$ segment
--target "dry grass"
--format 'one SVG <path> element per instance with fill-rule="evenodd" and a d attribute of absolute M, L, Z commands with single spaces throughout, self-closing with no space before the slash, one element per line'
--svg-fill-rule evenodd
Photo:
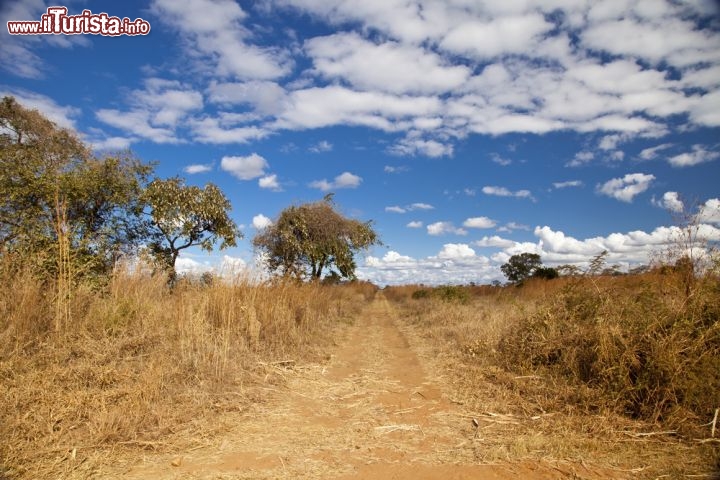
<path fill-rule="evenodd" d="M 281 283 L 259 283 L 247 278 L 236 278 L 232 284 L 217 282 L 210 286 L 182 284 L 170 292 L 162 279 L 120 272 L 100 291 L 81 286 L 73 287 L 68 304 L 70 321 L 56 331 L 54 286 L 37 280 L 27 270 L 2 264 L 0 308 L 0 479 L 73 478 L 89 476 L 118 449 L 142 449 L 163 450 L 194 447 L 229 428 L 221 422 L 222 412 L 244 410 L 252 403 L 262 402 L 267 390 L 254 386 L 282 383 L 283 377 L 267 365 L 288 360 L 321 359 L 335 329 L 351 318 L 376 289 L 367 284 L 330 287 Z"/>
<path fill-rule="evenodd" d="M 501 292 L 472 292 L 467 301 L 447 301 L 435 296 L 411 299 L 420 287 L 386 291 L 386 296 L 403 306 L 405 320 L 432 350 L 432 354 L 454 383 L 454 401 L 464 406 L 478 423 L 476 459 L 482 462 L 530 459 L 541 459 L 593 464 L 626 471 L 635 478 L 686 478 L 688 474 L 711 479 L 720 475 L 718 432 L 711 438 L 712 411 L 720 406 L 720 398 L 715 387 L 720 370 L 706 367 L 720 358 L 714 346 L 717 336 L 718 285 L 697 283 L 693 298 L 683 301 L 684 291 L 674 278 L 664 277 L 603 278 L 580 284 L 577 279 L 531 283 L 529 288 L 507 287 Z M 646 400 L 666 402 L 642 412 L 628 411 L 626 394 L 637 394 L 639 389 L 613 388 L 596 380 L 583 382 L 578 369 L 579 350 L 599 332 L 625 339 L 628 350 L 642 347 L 640 339 L 657 341 L 651 350 L 657 354 L 648 365 L 678 368 L 698 367 L 701 376 L 680 370 L 672 385 L 658 383 Z M 621 369 L 628 351 L 594 348 L 606 377 L 618 379 L 610 374 Z M 665 311 L 684 312 L 684 324 L 676 315 L 675 330 L 668 326 Z M 550 351 L 568 360 L 567 364 L 538 361 L 547 358 Z M 591 317 L 598 327 L 592 332 L 577 329 Z M 670 408 L 669 399 L 686 401 Z M 673 389 L 673 396 L 662 394 L 661 388 Z M 605 307 L 593 309 L 587 304 L 594 302 Z M 665 319 L 664 329 L 652 329 Z M 586 308 L 584 320 L 580 315 L 579 306 Z"/>

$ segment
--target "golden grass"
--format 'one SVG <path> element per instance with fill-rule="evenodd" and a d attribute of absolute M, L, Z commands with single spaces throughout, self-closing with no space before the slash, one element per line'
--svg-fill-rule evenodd
<path fill-rule="evenodd" d="M 352 317 L 376 289 L 368 284 L 329 287 L 278 282 L 259 283 L 248 278 L 236 277 L 232 283 L 216 282 L 208 287 L 181 282 L 173 291 L 167 289 L 164 279 L 119 271 L 105 288 L 73 287 L 68 304 L 70 321 L 56 332 L 54 322 L 54 287 L 37 280 L 27 270 L 2 264 L 0 312 L 0 478 L 19 479 L 87 477 L 117 449 L 164 449 L 191 448 L 228 429 L 220 420 L 222 412 L 246 409 L 252 403 L 262 402 L 267 391 L 254 386 L 281 383 L 284 379 L 266 366 L 276 361 L 323 358 L 334 330 Z"/>
<path fill-rule="evenodd" d="M 720 452 L 717 431 L 711 439 L 712 411 L 703 416 L 685 405 L 682 415 L 654 417 L 650 408 L 648 415 L 637 416 L 617 406 L 625 404 L 617 398 L 625 392 L 591 382 L 584 382 L 564 369 L 532 362 L 532 355 L 544 349 L 558 350 L 569 357 L 581 338 L 573 334 L 573 323 L 582 322 L 575 310 L 568 314 L 568 289 L 577 279 L 532 283 L 529 288 L 505 287 L 502 292 L 472 292 L 467 301 L 448 301 L 434 296 L 412 299 L 412 294 L 421 287 L 404 287 L 384 294 L 402 306 L 403 318 L 410 328 L 431 351 L 430 355 L 447 374 L 453 385 L 453 401 L 464 406 L 478 423 L 476 459 L 481 462 L 533 460 L 551 460 L 555 462 L 588 463 L 626 472 L 634 478 L 683 478 L 687 475 L 697 475 L 701 478 L 716 478 L 720 473 Z M 576 296 L 573 305 L 590 302 L 599 292 L 607 301 L 605 310 L 595 310 L 591 315 L 606 322 L 611 312 L 614 316 L 613 328 L 630 342 L 630 332 L 654 323 L 655 319 L 645 320 L 648 314 L 660 313 L 659 301 L 668 303 L 670 308 L 691 313 L 704 322 L 705 330 L 694 323 L 695 337 L 683 339 L 680 333 L 688 335 L 687 328 L 666 338 L 680 346 L 657 342 L 667 348 L 656 357 L 666 363 L 685 347 L 712 340 L 719 325 L 717 315 L 717 285 L 697 284 L 696 298 L 683 301 L 677 296 L 685 293 L 672 277 L 646 277 L 640 278 L 596 278 L 575 288 L 582 290 L 581 303 Z M 704 371 L 706 378 L 696 379 L 694 399 L 705 394 L 703 405 L 720 402 L 720 397 L 700 385 L 713 385 L 720 372 Z M 688 357 L 694 353 L 697 365 L 718 360 L 718 354 L 709 350 L 705 353 L 690 349 L 674 360 L 686 366 L 693 362 Z M 642 320 L 637 315 L 641 310 L 629 308 L 639 299 L 650 310 Z M 613 360 L 609 349 L 601 367 L 611 369 Z M 552 331 L 536 328 L 541 319 L 544 325 L 553 325 Z M 675 379 L 678 386 L 689 383 L 690 377 Z M 615 357 L 615 363 L 619 369 L 623 359 Z M 647 294 L 647 288 L 659 289 L 653 294 Z M 661 331 L 655 330 L 650 333 L 658 338 Z"/>

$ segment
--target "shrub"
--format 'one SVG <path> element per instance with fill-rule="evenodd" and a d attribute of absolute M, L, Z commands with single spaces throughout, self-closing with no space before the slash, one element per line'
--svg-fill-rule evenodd
<path fill-rule="evenodd" d="M 634 418 L 674 424 L 690 418 L 709 419 L 717 407 L 717 393 L 720 389 L 720 287 L 717 278 L 709 277 L 700 280 L 693 296 L 686 298 L 681 276 L 644 274 L 642 283 L 630 283 L 608 278 L 602 285 L 593 279 L 582 279 L 570 284 L 558 295 L 550 299 L 536 312 L 520 320 L 500 341 L 499 349 L 506 368 L 517 370 L 547 370 L 572 382 L 589 386 L 596 398 L 586 399 L 591 403 L 627 414 Z"/>

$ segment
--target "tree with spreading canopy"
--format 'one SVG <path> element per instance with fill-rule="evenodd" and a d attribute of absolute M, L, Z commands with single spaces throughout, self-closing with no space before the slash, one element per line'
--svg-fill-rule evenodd
<path fill-rule="evenodd" d="M 510 282 L 517 283 L 521 283 L 528 278 L 533 277 L 547 279 L 553 279 L 559 276 L 556 269 L 549 267 L 543 267 L 540 255 L 526 252 L 527 253 L 518 254 L 511 256 L 507 263 L 501 266 L 502 273 L 507 277 Z"/>
<path fill-rule="evenodd" d="M 381 243 L 371 221 L 365 222 L 347 218 L 337 211 L 330 193 L 321 201 L 289 207 L 282 211 L 276 221 L 258 233 L 253 240 L 253 245 L 264 254 L 269 271 L 285 276 L 306 279 L 319 280 L 326 269 L 344 279 L 355 279 L 355 253 Z"/>
<path fill-rule="evenodd" d="M 237 226 L 229 216 L 231 206 L 229 201 L 218 187 L 210 183 L 203 188 L 186 185 L 179 176 L 167 179 L 154 179 L 146 188 L 143 197 L 150 209 L 148 214 L 151 218 L 151 240 L 148 245 L 150 252 L 162 267 L 168 269 L 171 279 L 175 277 L 175 266 L 178 256 L 182 250 L 195 246 L 210 252 L 218 242 L 220 250 L 236 245 L 236 239 L 243 237 Z"/>

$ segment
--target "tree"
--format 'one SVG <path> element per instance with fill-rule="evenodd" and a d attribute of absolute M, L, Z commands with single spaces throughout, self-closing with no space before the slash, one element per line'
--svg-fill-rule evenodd
<path fill-rule="evenodd" d="M 76 272 L 102 274 L 110 270 L 119 255 L 132 251 L 145 237 L 140 196 L 152 167 L 141 162 L 128 153 L 97 158 L 72 131 L 60 128 L 37 111 L 24 108 L 11 97 L 4 97 L 0 103 L 0 255 L 12 253 L 41 266 L 47 272 L 57 268 L 59 251 L 65 251 Z"/>
<path fill-rule="evenodd" d="M 550 267 L 546 267 L 542 266 L 535 269 L 532 275 L 533 278 L 541 278 L 547 280 L 551 280 L 559 277 L 560 275 L 557 269 Z"/>
<path fill-rule="evenodd" d="M 155 178 L 147 187 L 144 193 L 144 199 L 150 209 L 152 239 L 148 246 L 151 254 L 161 266 L 169 270 L 170 278 L 174 280 L 176 259 L 181 251 L 193 246 L 197 246 L 210 252 L 219 240 L 221 250 L 236 245 L 236 238 L 243 238 L 237 226 L 230 218 L 228 213 L 231 209 L 230 203 L 219 188 L 212 184 L 208 184 L 203 188 L 185 185 L 183 180 L 177 177 L 164 180 Z"/>
<path fill-rule="evenodd" d="M 504 275 L 512 282 L 518 283 L 532 276 L 538 268 L 542 266 L 540 255 L 526 252 L 527 253 L 517 254 L 510 257 L 509 261 L 501 266 L 501 269 Z"/>
<path fill-rule="evenodd" d="M 277 220 L 258 234 L 253 241 L 254 246 L 265 254 L 268 268 L 271 272 L 298 278 L 320 279 L 324 270 L 335 268 L 342 278 L 355 279 L 355 267 L 354 254 L 359 251 L 381 243 L 370 222 L 363 222 L 345 217 L 336 210 L 330 194 L 321 201 L 289 207 L 282 211 Z"/>

